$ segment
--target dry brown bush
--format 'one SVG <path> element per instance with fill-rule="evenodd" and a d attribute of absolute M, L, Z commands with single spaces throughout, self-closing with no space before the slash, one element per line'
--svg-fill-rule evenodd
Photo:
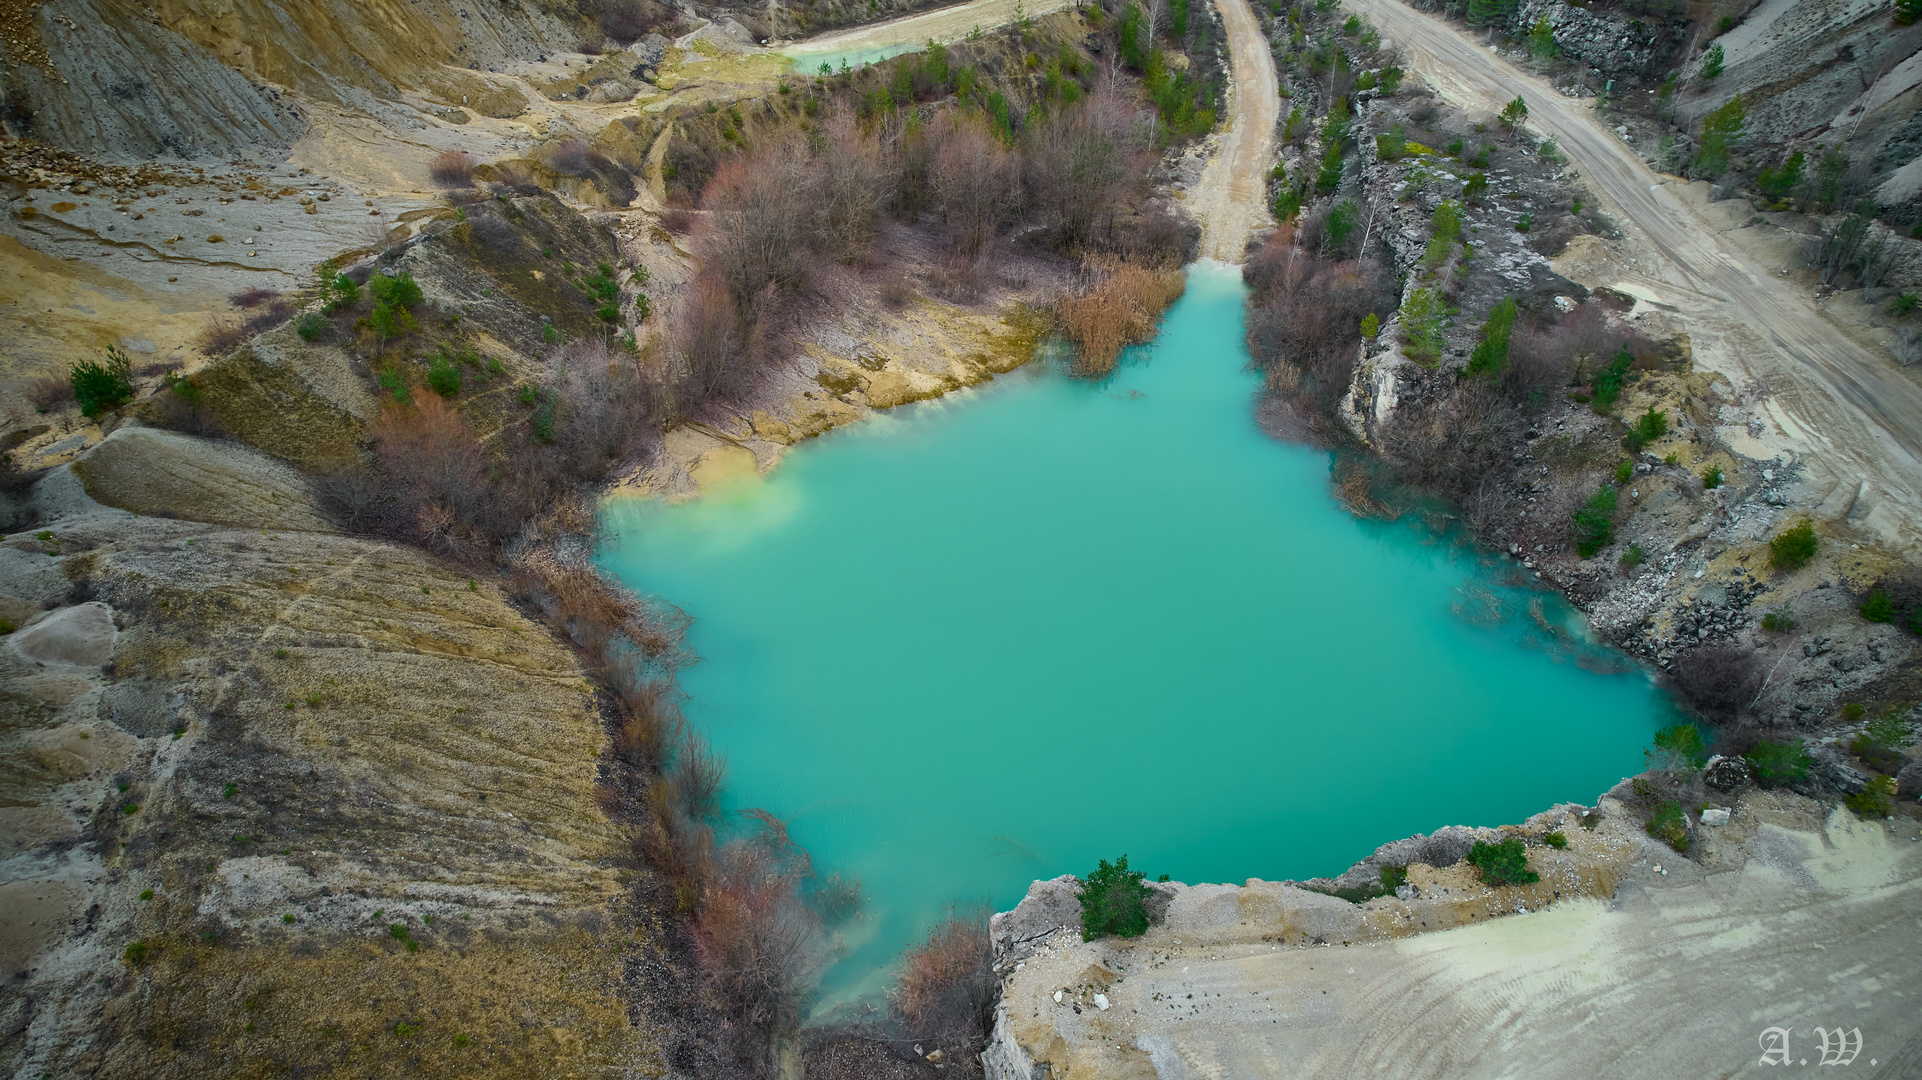
<path fill-rule="evenodd" d="M 821 127 L 826 143 L 814 163 L 820 186 L 814 200 L 813 235 L 822 252 L 847 263 L 859 260 L 868 251 L 880 212 L 891 198 L 897 174 L 879 140 L 866 136 L 855 124 L 852 114 L 838 113 Z"/>
<path fill-rule="evenodd" d="M 41 412 L 50 412 L 64 404 L 75 400 L 70 377 L 55 375 L 44 375 L 33 380 L 27 393 L 28 400 Z"/>
<path fill-rule="evenodd" d="M 245 324 L 224 314 L 208 314 L 196 341 L 196 346 L 206 357 L 215 358 L 223 356 L 247 342 L 250 337 Z"/>
<path fill-rule="evenodd" d="M 1099 276 L 1095 282 L 1076 295 L 1063 298 L 1056 306 L 1067 337 L 1076 346 L 1076 374 L 1100 378 L 1112 371 L 1122 347 L 1151 340 L 1160 315 L 1185 291 L 1185 277 L 1176 269 L 1155 269 L 1120 260 L 1090 267 Z"/>
<path fill-rule="evenodd" d="M 890 1004 L 906 1037 L 932 1043 L 942 1048 L 950 1059 L 964 1062 L 984 1048 L 992 1021 L 995 985 L 987 910 L 978 908 L 951 912 L 944 921 L 932 928 L 924 942 L 905 951 Z"/>
<path fill-rule="evenodd" d="M 281 299 L 282 294 L 277 290 L 256 286 L 241 290 L 231 295 L 230 301 L 234 307 L 245 309 L 251 309 L 265 305 L 269 305 Z"/>
<path fill-rule="evenodd" d="M 472 185 L 476 164 L 472 156 L 464 151 L 448 150 L 436 155 L 429 163 L 429 175 L 435 184 L 448 188 L 464 188 Z"/>
<path fill-rule="evenodd" d="M 1683 701 L 1706 719 L 1717 724 L 1734 723 L 1753 703 L 1764 686 L 1764 677 L 1753 653 L 1733 646 L 1704 645 L 1682 651 L 1672 660 L 1664 679 Z"/>
<path fill-rule="evenodd" d="M 738 306 L 745 311 L 770 283 L 778 289 L 794 289 L 806 276 L 804 253 L 814 174 L 788 143 L 764 144 L 719 166 L 703 194 L 702 203 L 707 212 L 700 224 L 695 240 L 704 273 L 717 273 Z"/>
<path fill-rule="evenodd" d="M 1283 359 L 1299 368 L 1298 396 L 1317 421 L 1330 416 L 1350 385 L 1361 344 L 1360 324 L 1367 314 L 1387 315 L 1398 305 L 1391 273 L 1373 260 L 1321 262 L 1295 246 L 1289 230 L 1277 231 L 1250 261 L 1243 273 L 1252 294 L 1246 329 L 1250 353 L 1258 365 L 1267 366 Z"/>
<path fill-rule="evenodd" d="M 556 172 L 565 175 L 578 175 L 590 169 L 592 151 L 586 143 L 579 139 L 565 139 L 547 148 L 544 155 L 547 165 Z"/>
<path fill-rule="evenodd" d="M 1111 235 L 1115 211 L 1145 184 L 1139 156 L 1145 152 L 1145 130 L 1139 125 L 1135 107 L 1111 94 L 1100 91 L 1078 108 L 1062 109 L 1024 131 L 1022 145 L 1024 172 L 1043 226 L 1049 229 L 1055 249 L 1066 253 L 1082 250 L 1103 235 Z"/>
<path fill-rule="evenodd" d="M 977 256 L 1017 204 L 1016 161 L 981 113 L 971 112 L 947 112 L 937 123 L 932 134 L 933 150 L 928 168 L 928 185 L 933 209 L 943 220 L 950 248 L 967 257 Z"/>
<path fill-rule="evenodd" d="M 779 820 L 758 810 L 748 812 L 759 826 L 753 833 L 727 843 L 715 856 L 708 887 L 690 928 L 706 1001 L 732 1033 L 741 1064 L 771 1073 L 774 1069 L 775 1033 L 791 1029 L 798 1020 L 800 999 L 819 960 L 819 921 L 801 900 L 801 887 L 813 874 L 806 853 L 794 845 Z"/>

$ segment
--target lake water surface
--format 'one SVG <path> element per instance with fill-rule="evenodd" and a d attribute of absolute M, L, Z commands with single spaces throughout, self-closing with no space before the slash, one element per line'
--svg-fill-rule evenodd
<path fill-rule="evenodd" d="M 1501 565 L 1407 523 L 1358 522 L 1329 496 L 1327 453 L 1271 440 L 1256 427 L 1242 333 L 1242 287 L 1233 268 L 1201 264 L 1151 350 L 1135 350 L 1105 386 L 1072 381 L 1036 365 L 977 390 L 894 410 L 797 447 L 770 477 L 677 505 L 617 499 L 604 510 L 613 537 L 602 564 L 631 587 L 695 616 L 687 642 L 704 659 L 682 674 L 689 717 L 728 758 L 730 801 L 780 814 L 820 866 L 860 876 L 869 904 L 826 988 L 829 1001 L 877 990 L 895 953 L 957 900 L 1012 906 L 1032 879 L 1085 872 L 1124 851 L 1135 868 L 1196 883 L 1336 874 L 1385 841 L 1451 824 L 1501 825 L 1565 800 L 1587 801 L 1641 767 L 1640 751 L 1670 709 L 1643 674 L 1599 674 L 1581 665 L 1580 621 L 1552 596 L 1503 583 Z"/>

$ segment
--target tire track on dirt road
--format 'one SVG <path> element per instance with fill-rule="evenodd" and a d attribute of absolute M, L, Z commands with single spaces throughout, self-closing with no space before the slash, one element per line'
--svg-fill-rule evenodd
<path fill-rule="evenodd" d="M 1348 0 L 1350 8 L 1367 18 L 1446 99 L 1469 110 L 1493 111 L 1519 93 L 1529 105 L 1529 125 L 1557 140 L 1593 190 L 1617 215 L 1640 262 L 1646 287 L 1702 329 L 1727 336 L 1732 363 L 1768 389 L 1806 442 L 1840 482 L 1866 480 L 1887 505 L 1869 521 L 1887 540 L 1911 552 L 1922 544 L 1922 390 L 1890 360 L 1863 347 L 1824 319 L 1798 286 L 1749 262 L 1667 186 L 1675 178 L 1661 176 L 1594 118 L 1591 110 L 1508 63 L 1455 28 L 1392 0 Z"/>
<path fill-rule="evenodd" d="M 1278 81 L 1270 46 L 1247 0 L 1214 0 L 1224 22 L 1230 52 L 1231 78 L 1228 99 L 1229 123 L 1186 206 L 1203 228 L 1201 256 L 1232 264 L 1242 263 L 1249 236 L 1272 221 L 1265 202 L 1266 183 L 1279 107 Z"/>

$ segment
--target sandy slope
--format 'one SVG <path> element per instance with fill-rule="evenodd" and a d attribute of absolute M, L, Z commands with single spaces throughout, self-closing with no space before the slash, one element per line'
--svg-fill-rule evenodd
<path fill-rule="evenodd" d="M 1530 107 L 1529 127 L 1556 140 L 1620 223 L 1635 264 L 1618 266 L 1619 286 L 1636 296 L 1680 310 L 1695 335 L 1709 337 L 1711 348 L 1696 354 L 1735 379 L 1765 385 L 1787 417 L 1783 427 L 1840 482 L 1867 481 L 1878 512 L 1861 516 L 1897 547 L 1913 549 L 1922 539 L 1922 389 L 1898 372 L 1890 358 L 1869 351 L 1822 318 L 1798 284 L 1775 275 L 1728 244 L 1671 189 L 1681 181 L 1659 175 L 1599 121 L 1586 103 L 1564 97 L 1449 26 L 1393 0 L 1354 0 L 1352 7 L 1372 23 L 1444 97 L 1468 109 L 1493 111 L 1519 93 Z"/>
<path fill-rule="evenodd" d="M 1265 179 L 1270 163 L 1279 100 L 1277 76 L 1268 44 L 1246 0 L 1217 0 L 1231 51 L 1231 81 L 1226 128 L 1221 143 L 1186 206 L 1204 228 L 1201 255 L 1229 263 L 1241 263 L 1250 234 L 1271 222 L 1265 203 Z"/>

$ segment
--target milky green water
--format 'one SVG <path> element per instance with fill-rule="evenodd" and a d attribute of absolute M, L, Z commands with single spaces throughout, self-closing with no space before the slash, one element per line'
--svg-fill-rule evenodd
<path fill-rule="evenodd" d="M 609 504 L 606 567 L 639 592 L 679 606 L 696 618 L 687 641 L 704 659 L 682 674 L 689 716 L 729 758 L 732 802 L 781 814 L 820 866 L 860 875 L 870 902 L 826 988 L 829 1001 L 878 989 L 890 959 L 956 899 L 1010 907 L 1033 879 L 1087 871 L 1124 851 L 1135 868 L 1192 882 L 1333 875 L 1388 840 L 1450 824 L 1501 825 L 1563 800 L 1587 801 L 1641 766 L 1640 750 L 1669 710 L 1643 675 L 1592 672 L 1600 654 L 1579 643 L 1579 622 L 1554 597 L 1503 582 L 1502 567 L 1411 525 L 1356 521 L 1329 497 L 1327 453 L 1270 440 L 1251 419 L 1258 378 L 1245 369 L 1240 280 L 1230 268 L 1198 266 L 1153 349 L 1135 351 L 1106 386 L 1074 382 L 1034 365 L 982 389 L 891 411 L 797 447 L 767 479 L 674 506 L 636 499 Z"/>
<path fill-rule="evenodd" d="M 830 73 L 838 73 L 844 67 L 857 71 L 865 65 L 878 63 L 906 53 L 922 51 L 926 46 L 921 43 L 895 43 L 895 44 L 842 51 L 819 53 L 810 53 L 798 50 L 786 54 L 792 61 L 791 71 L 809 75 L 821 75 L 821 64 L 827 64 Z"/>

